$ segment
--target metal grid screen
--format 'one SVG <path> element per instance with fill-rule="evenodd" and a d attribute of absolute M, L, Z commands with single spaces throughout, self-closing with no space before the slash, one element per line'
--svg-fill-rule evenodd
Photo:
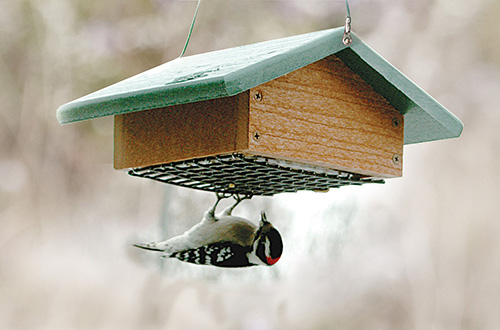
<path fill-rule="evenodd" d="M 367 178 L 356 174 L 332 170 L 259 156 L 249 156 L 241 154 L 233 154 L 202 158 L 132 169 L 128 173 L 133 176 L 147 178 L 166 183 L 205 191 L 246 195 L 263 195 L 268 196 L 285 192 L 296 192 L 300 190 L 325 191 L 332 188 L 336 188 L 347 185 L 360 185 L 366 183 L 385 183 L 380 179 Z"/>

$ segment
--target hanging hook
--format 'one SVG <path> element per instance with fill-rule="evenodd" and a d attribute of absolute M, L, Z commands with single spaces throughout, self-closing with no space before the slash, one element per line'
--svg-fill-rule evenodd
<path fill-rule="evenodd" d="M 346 19 L 344 33 L 342 40 L 343 44 L 347 46 L 351 45 L 351 44 L 353 40 L 351 34 L 351 21 L 350 10 L 348 2 L 348 0 L 345 0 L 346 8 L 346 14 L 347 12 Z"/>

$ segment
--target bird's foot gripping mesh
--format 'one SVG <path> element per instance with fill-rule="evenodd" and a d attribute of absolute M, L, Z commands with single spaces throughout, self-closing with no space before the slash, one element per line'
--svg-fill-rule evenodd
<path fill-rule="evenodd" d="M 314 166 L 259 156 L 252 156 L 240 154 L 225 155 L 201 158 L 133 169 L 128 172 L 132 176 L 144 177 L 162 182 L 205 191 L 244 195 L 272 195 L 284 192 L 295 192 L 301 190 L 326 191 L 331 188 L 336 188 L 347 185 L 360 185 L 366 183 L 385 183 L 380 179 L 375 179 L 355 174 L 322 168 Z"/>

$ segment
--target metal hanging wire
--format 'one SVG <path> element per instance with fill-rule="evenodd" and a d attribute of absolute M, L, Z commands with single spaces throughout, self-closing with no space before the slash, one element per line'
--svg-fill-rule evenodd
<path fill-rule="evenodd" d="M 180 59 L 184 55 L 188 46 L 192 33 L 197 16 L 201 2 L 201 0 L 198 0 L 198 2 L 195 11 L 192 21 L 184 47 L 179 57 Z"/>
<path fill-rule="evenodd" d="M 348 0 L 345 0 L 346 12 L 346 18 L 344 32 L 343 36 L 342 41 L 346 46 L 350 46 L 353 40 L 351 34 L 351 18 L 350 9 L 349 5 Z M 201 0 L 198 0 L 194 15 L 192 20 L 186 41 L 183 49 L 179 57 L 179 58 L 183 57 L 187 49 L 193 30 L 198 13 L 201 2 Z"/>

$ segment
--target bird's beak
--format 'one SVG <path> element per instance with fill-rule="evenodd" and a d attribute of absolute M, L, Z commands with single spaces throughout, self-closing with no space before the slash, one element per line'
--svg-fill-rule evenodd
<path fill-rule="evenodd" d="M 262 226 L 267 223 L 268 223 L 266 215 L 264 211 L 261 211 L 261 218 L 260 225 Z"/>

